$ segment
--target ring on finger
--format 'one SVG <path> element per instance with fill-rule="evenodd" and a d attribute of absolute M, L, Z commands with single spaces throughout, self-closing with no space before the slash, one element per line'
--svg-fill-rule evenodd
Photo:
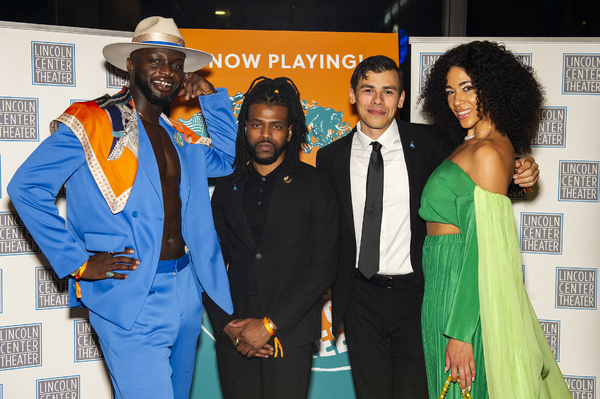
<path fill-rule="evenodd" d="M 184 73 L 184 76 L 187 81 L 188 77 L 188 73 L 186 73 L 188 72 Z"/>
<path fill-rule="evenodd" d="M 108 278 L 112 278 L 114 275 L 115 274 L 111 271 L 108 271 L 107 270 L 106 275 Z"/>
<path fill-rule="evenodd" d="M 236 337 L 233 341 L 233 345 L 236 346 L 237 346 L 242 342 L 239 340 L 240 339 Z"/>

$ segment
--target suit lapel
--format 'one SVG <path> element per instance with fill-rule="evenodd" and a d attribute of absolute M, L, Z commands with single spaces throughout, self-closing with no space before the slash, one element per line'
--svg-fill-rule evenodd
<path fill-rule="evenodd" d="M 173 144 L 179 157 L 180 167 L 180 183 L 179 185 L 180 197 L 182 204 L 182 216 L 185 215 L 189 199 L 191 187 L 191 180 L 190 172 L 195 169 L 190 166 L 189 163 L 190 161 L 186 150 L 190 144 L 187 144 L 182 147 L 180 147 L 174 143 Z"/>
<path fill-rule="evenodd" d="M 350 166 L 353 137 L 356 132 L 356 126 L 349 134 L 340 140 L 345 139 L 346 141 L 342 149 L 332 162 L 332 168 L 334 168 L 334 174 L 337 181 L 340 193 L 340 197 L 346 200 L 341 201 L 342 207 L 342 215 L 348 220 L 348 224 L 354 230 L 353 210 L 352 203 L 351 185 Z M 355 233 L 353 230 L 353 236 Z"/>
<path fill-rule="evenodd" d="M 418 137 L 409 130 L 406 123 L 397 120 L 398 128 L 404 154 L 409 180 L 409 186 L 411 223 L 413 223 L 418 214 L 418 210 L 420 206 L 420 197 L 418 194 L 418 190 L 412 188 L 420 187 L 422 178 L 421 174 L 422 166 L 422 155 L 418 149 L 427 143 L 417 143 Z"/>
<path fill-rule="evenodd" d="M 244 209 L 243 195 L 245 189 L 246 179 L 242 179 L 232 186 L 228 183 L 227 189 L 229 192 L 228 196 L 231 200 L 229 202 L 231 206 L 227 208 L 227 212 L 231 213 L 229 220 L 236 220 L 240 229 L 241 237 L 245 243 L 245 245 L 252 249 L 256 248 L 257 244 L 254 239 L 253 235 L 247 220 Z"/>
<path fill-rule="evenodd" d="M 139 141 L 138 174 L 142 173 L 146 175 L 160 199 L 161 203 L 163 202 L 162 189 L 158 167 L 152 145 L 141 121 L 138 116 L 138 137 Z M 140 176 L 136 176 L 137 180 Z"/>

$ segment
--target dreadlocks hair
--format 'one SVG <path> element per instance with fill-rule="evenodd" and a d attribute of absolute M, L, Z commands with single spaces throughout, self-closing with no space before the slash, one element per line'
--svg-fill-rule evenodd
<path fill-rule="evenodd" d="M 232 176 L 232 184 L 246 178 L 249 170 L 252 157 L 247 145 L 246 127 L 248 120 L 250 106 L 254 104 L 261 104 L 282 106 L 287 109 L 287 123 L 292 129 L 292 138 L 286 145 L 285 158 L 288 165 L 290 174 L 297 172 L 300 165 L 299 158 L 302 144 L 308 132 L 299 92 L 292 80 L 286 77 L 280 77 L 273 79 L 262 76 L 254 80 L 245 94 L 238 118 L 238 131 L 236 143 L 236 155 L 233 165 L 235 169 Z"/>

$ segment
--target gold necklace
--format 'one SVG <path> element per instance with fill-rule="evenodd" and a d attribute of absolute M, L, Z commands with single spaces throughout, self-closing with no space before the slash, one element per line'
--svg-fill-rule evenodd
<path fill-rule="evenodd" d="M 484 129 L 478 133 L 472 136 L 468 136 L 468 135 L 464 137 L 464 141 L 467 141 L 472 139 L 481 134 L 485 132 L 494 126 L 493 125 L 492 123 L 491 125 Z"/>
<path fill-rule="evenodd" d="M 141 118 L 150 123 L 156 126 L 160 126 L 160 123 L 156 122 L 154 122 L 145 117 L 141 112 L 136 110 L 138 114 L 139 114 Z"/>

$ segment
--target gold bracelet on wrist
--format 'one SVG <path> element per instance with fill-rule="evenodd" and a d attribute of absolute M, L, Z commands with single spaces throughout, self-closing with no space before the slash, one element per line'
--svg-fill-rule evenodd
<path fill-rule="evenodd" d="M 274 336 L 275 334 L 275 327 L 273 323 L 270 319 L 270 318 L 266 316 L 263 318 L 263 322 L 267 330 L 271 336 Z"/>

